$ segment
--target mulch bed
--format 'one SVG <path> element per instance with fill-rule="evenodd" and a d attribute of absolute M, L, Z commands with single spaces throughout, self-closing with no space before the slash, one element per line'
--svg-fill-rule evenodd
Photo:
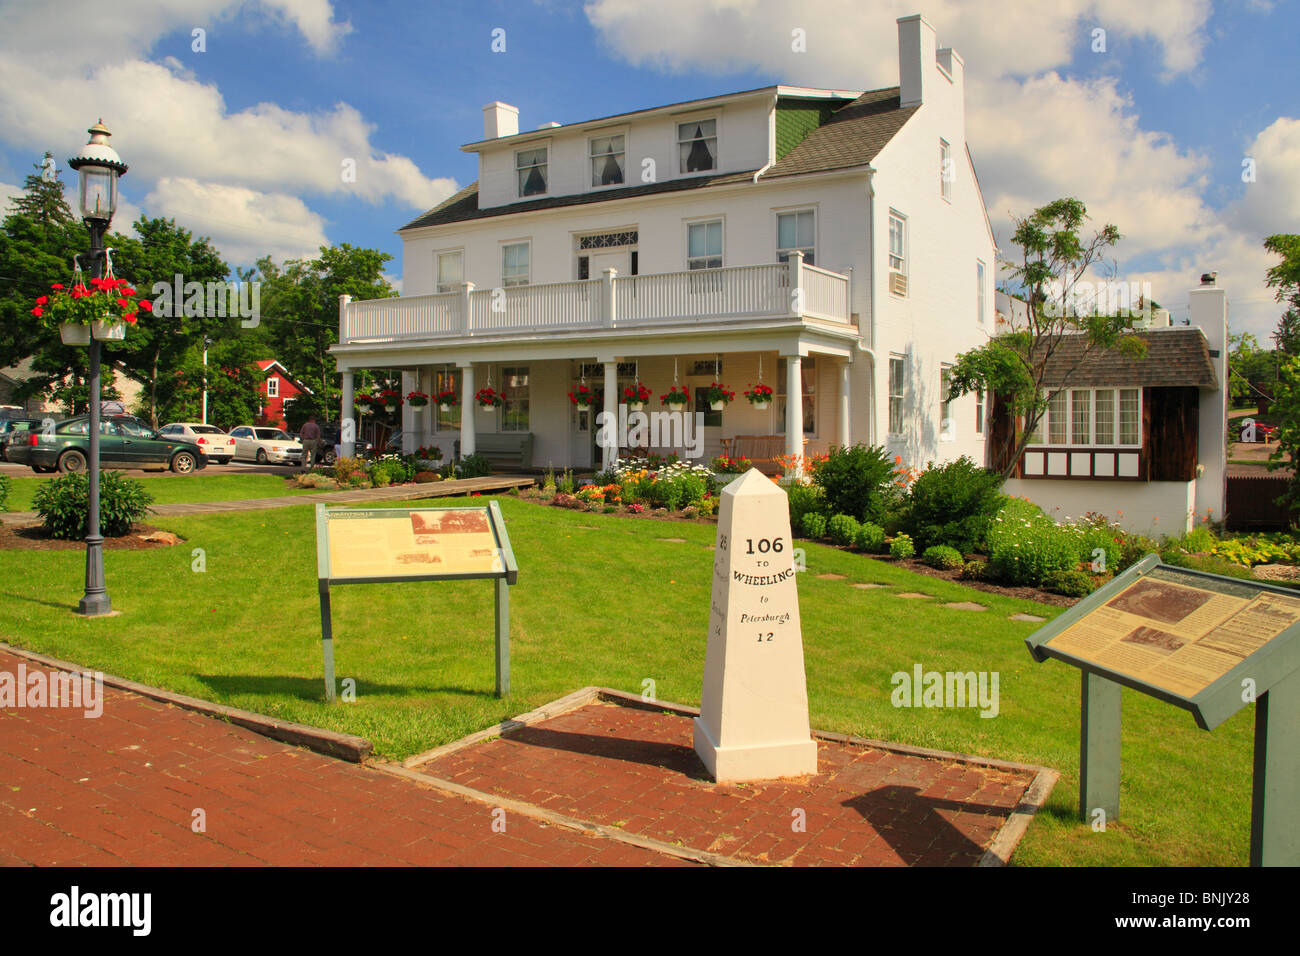
<path fill-rule="evenodd" d="M 69 541 L 51 538 L 40 524 L 32 525 L 0 527 L 0 549 L 11 550 L 84 550 L 86 546 L 84 540 Z M 168 547 L 181 542 L 174 534 L 145 524 L 137 523 L 132 526 L 131 534 L 123 537 L 106 537 L 103 545 L 106 550 L 145 550 Z M 144 540 L 153 535 L 159 536 L 159 540 Z"/>

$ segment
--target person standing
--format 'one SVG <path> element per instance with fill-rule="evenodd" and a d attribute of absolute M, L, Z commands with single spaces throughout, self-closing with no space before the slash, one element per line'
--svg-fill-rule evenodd
<path fill-rule="evenodd" d="M 314 465 L 318 462 L 320 451 L 321 430 L 314 415 L 311 415 L 301 429 L 300 434 L 300 440 L 304 449 L 303 466 L 304 468 Z"/>

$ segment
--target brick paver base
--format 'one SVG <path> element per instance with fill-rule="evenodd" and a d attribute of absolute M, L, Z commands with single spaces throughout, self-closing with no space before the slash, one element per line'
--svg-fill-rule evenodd
<path fill-rule="evenodd" d="M 0 709 L 0 865 L 313 865 L 677 865 L 683 861 L 663 854 L 507 813 L 504 832 L 494 832 L 492 806 L 424 788 L 418 784 L 273 741 L 230 724 L 106 687 L 102 716 L 91 720 L 79 710 L 46 707 Z M 18 658 L 0 653 L 0 672 L 17 673 Z M 205 812 L 206 833 L 192 830 L 195 809 Z M 27 663 L 27 673 L 47 670 Z"/>
<path fill-rule="evenodd" d="M 1005 769 L 823 740 L 818 745 L 818 774 L 807 778 L 739 785 L 713 785 L 693 749 L 691 719 L 686 716 L 601 701 L 435 758 L 419 766 L 420 772 L 477 790 L 530 803 L 570 817 L 603 824 L 657 840 L 757 863 L 876 865 L 975 865 L 1034 780 L 1035 768 Z"/>

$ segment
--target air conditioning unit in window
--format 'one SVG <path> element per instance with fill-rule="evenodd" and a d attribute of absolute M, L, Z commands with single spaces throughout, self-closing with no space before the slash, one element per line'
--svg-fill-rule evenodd
<path fill-rule="evenodd" d="M 890 271 L 890 291 L 894 294 L 902 296 L 907 295 L 908 289 L 908 278 L 906 274 L 896 271 Z"/>

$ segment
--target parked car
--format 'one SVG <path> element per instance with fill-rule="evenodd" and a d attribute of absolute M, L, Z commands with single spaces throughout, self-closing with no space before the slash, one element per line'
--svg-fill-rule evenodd
<path fill-rule="evenodd" d="M 102 418 L 100 425 L 100 464 L 122 468 L 169 468 L 178 474 L 189 474 L 206 466 L 208 458 L 197 444 L 162 437 L 146 423 L 131 416 L 113 416 Z M 37 471 L 81 472 L 87 469 L 89 458 L 89 417 L 84 415 L 58 422 L 52 428 L 29 431 L 27 446 L 30 466 Z"/>
<path fill-rule="evenodd" d="M 185 422 L 168 424 L 159 431 L 160 436 L 193 443 L 203 448 L 210 461 L 219 464 L 229 463 L 235 456 L 236 441 L 216 426 L 209 424 Z"/>
<path fill-rule="evenodd" d="M 320 423 L 322 437 L 321 442 L 321 464 L 326 465 L 332 465 L 336 459 L 336 446 L 341 445 L 341 424 L 337 421 Z M 370 457 L 374 451 L 374 443 L 367 441 L 356 441 L 355 454 L 360 457 Z"/>
<path fill-rule="evenodd" d="M 298 441 L 278 428 L 253 426 L 246 425 L 233 428 L 228 435 L 235 440 L 235 456 L 237 460 L 255 461 L 260 464 L 275 463 L 280 464 L 301 465 L 304 457 L 304 448 Z"/>
<path fill-rule="evenodd" d="M 28 418 L 25 419 L 6 419 L 0 420 L 0 458 L 8 462 L 8 447 L 11 441 L 16 441 L 20 445 L 25 445 L 27 439 L 25 434 L 30 430 L 40 429 L 41 420 Z"/>

